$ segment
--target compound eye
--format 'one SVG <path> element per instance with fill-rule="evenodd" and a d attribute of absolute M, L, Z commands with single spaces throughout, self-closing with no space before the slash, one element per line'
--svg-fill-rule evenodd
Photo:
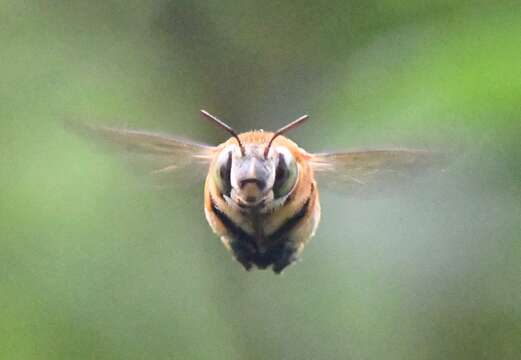
<path fill-rule="evenodd" d="M 274 197 L 279 198 L 288 195 L 291 191 L 295 185 L 297 180 L 298 170 L 295 158 L 288 152 L 279 152 L 278 159 L 278 163 L 276 168 L 275 181 L 273 187 Z"/>
<path fill-rule="evenodd" d="M 214 180 L 217 186 L 223 195 L 230 196 L 231 191 L 232 187 L 231 182 L 232 153 L 232 151 L 223 151 L 218 157 L 214 175 Z"/>

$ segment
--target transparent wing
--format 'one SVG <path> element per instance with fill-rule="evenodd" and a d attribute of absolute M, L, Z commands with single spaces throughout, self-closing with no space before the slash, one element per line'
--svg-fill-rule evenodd
<path fill-rule="evenodd" d="M 375 150 L 357 150 L 342 152 L 311 154 L 311 164 L 317 177 L 320 186 L 330 187 L 336 190 L 347 191 L 353 193 L 367 194 L 381 191 L 390 186 L 396 186 L 407 185 L 408 181 L 416 175 L 431 169 L 443 170 L 447 158 L 443 154 L 425 150 L 411 149 L 379 149 Z"/>
<path fill-rule="evenodd" d="M 78 123 L 66 123 L 66 128 L 93 141 L 104 148 L 114 150 L 132 164 L 137 164 L 140 169 L 145 169 L 150 173 L 158 175 L 173 175 L 177 177 L 180 172 L 195 174 L 204 174 L 207 170 L 216 148 L 167 135 L 137 130 L 132 130 L 120 128 L 101 127 Z M 183 169 L 188 171 L 179 171 Z"/>

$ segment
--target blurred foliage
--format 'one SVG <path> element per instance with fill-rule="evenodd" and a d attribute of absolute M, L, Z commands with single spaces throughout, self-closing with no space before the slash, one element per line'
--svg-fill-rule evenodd
<path fill-rule="evenodd" d="M 254 1 L 64 1 L 3 1 L 0 16 L 0 168 L 0 236 L 2 248 L 0 255 L 0 359 L 450 359 L 519 359 L 521 355 L 521 68 L 521 6 L 518 1 Z M 309 151 L 392 144 L 444 149 L 456 154 L 445 176 L 421 178 L 407 190 L 367 201 L 322 190 L 323 220 L 316 237 L 305 250 L 303 260 L 278 278 L 269 272 L 243 272 L 207 227 L 202 211 L 201 179 L 187 191 L 179 183 L 164 191 L 155 191 L 116 160 L 96 151 L 63 130 L 62 120 L 69 119 L 171 132 L 215 145 L 227 136 L 197 118 L 199 108 L 207 108 L 240 130 L 279 127 L 303 113 L 312 114 L 313 121 L 290 135 Z"/>

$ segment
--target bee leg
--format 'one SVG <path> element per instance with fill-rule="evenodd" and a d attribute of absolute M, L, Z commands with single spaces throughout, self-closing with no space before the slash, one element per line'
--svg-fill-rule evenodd
<path fill-rule="evenodd" d="M 253 261 L 257 267 L 257 268 L 261 269 L 265 269 L 273 263 L 273 259 L 272 256 L 270 252 L 266 253 L 260 252 L 260 251 L 255 254 L 255 257 Z"/>
<path fill-rule="evenodd" d="M 272 269 L 275 273 L 279 274 L 288 266 L 298 259 L 298 253 L 297 249 L 292 244 L 284 243 L 275 249 L 273 265 Z"/>
<path fill-rule="evenodd" d="M 248 271 L 252 268 L 252 262 L 254 262 L 256 251 L 252 246 L 239 240 L 233 240 L 229 242 L 234 258 Z"/>
<path fill-rule="evenodd" d="M 252 267 L 252 263 L 248 260 L 244 258 L 236 256 L 235 255 L 235 259 L 243 266 L 246 271 L 250 271 Z"/>

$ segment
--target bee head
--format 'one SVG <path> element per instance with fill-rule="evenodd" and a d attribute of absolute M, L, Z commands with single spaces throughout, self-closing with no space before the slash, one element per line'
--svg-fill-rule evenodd
<path fill-rule="evenodd" d="M 282 203 L 295 187 L 299 173 L 299 167 L 295 157 L 286 146 L 273 146 L 274 140 L 288 130 L 293 128 L 309 118 L 307 116 L 303 116 L 277 131 L 263 141 L 251 143 L 244 143 L 233 129 L 205 111 L 201 111 L 204 116 L 228 131 L 236 139 L 236 143 L 229 143 L 219 154 L 216 160 L 213 177 L 217 186 L 227 201 L 231 201 L 242 208 L 263 208 L 274 202 Z"/>
<path fill-rule="evenodd" d="M 295 158 L 287 148 L 282 146 L 275 146 L 271 148 L 267 157 L 264 156 L 265 145 L 253 144 L 245 144 L 244 149 L 244 156 L 237 144 L 230 144 L 219 154 L 214 169 L 214 179 L 219 189 L 223 195 L 241 207 L 261 208 L 275 200 L 282 200 L 289 195 L 297 183 L 299 168 Z"/>

